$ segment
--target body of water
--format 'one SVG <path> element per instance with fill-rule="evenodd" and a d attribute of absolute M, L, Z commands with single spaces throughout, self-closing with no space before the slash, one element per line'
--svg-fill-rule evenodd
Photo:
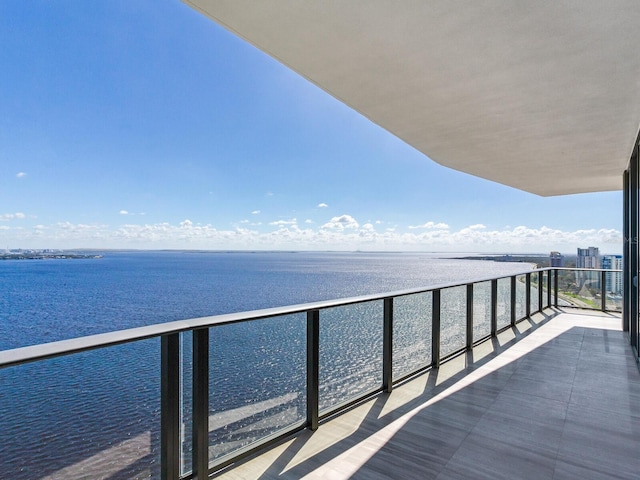
<path fill-rule="evenodd" d="M 383 292 L 517 273 L 530 269 L 530 265 L 439 258 L 431 254 L 238 252 L 224 253 L 154 252 L 112 252 L 99 259 L 0 261 L 0 350 L 182 319 Z M 0 478 L 145 478 L 158 473 L 159 389 L 159 340 L 153 339 L 41 362 L 0 370 Z M 210 456 L 218 458 L 262 436 L 305 418 L 306 319 L 303 314 L 214 328 L 211 332 Z M 321 410 L 377 387 L 381 369 L 382 301 L 324 310 L 321 317 Z M 400 375 L 430 362 L 430 329 L 431 293 L 397 299 L 394 332 L 394 375 Z M 183 336 L 185 470 L 189 470 L 190 333 Z M 451 297 L 442 319 L 464 317 L 463 292 L 442 291 Z M 443 350 L 456 350 L 464 325 L 454 326 L 443 332 Z M 478 295 L 487 295 L 487 283 L 478 285 Z"/>

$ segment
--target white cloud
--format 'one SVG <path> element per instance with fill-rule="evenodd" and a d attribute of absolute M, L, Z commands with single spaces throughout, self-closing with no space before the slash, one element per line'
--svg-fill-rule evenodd
<path fill-rule="evenodd" d="M 260 232 L 249 224 L 226 230 L 219 230 L 212 225 L 195 223 L 187 219 L 177 224 L 167 222 L 154 224 L 125 224 L 118 226 L 64 222 L 48 225 L 22 226 L 7 222 L 0 226 L 4 242 L 24 248 L 144 248 L 245 249 L 354 250 L 360 249 L 417 251 L 543 253 L 553 250 L 570 253 L 578 247 L 591 245 L 600 246 L 603 253 L 617 253 L 622 247 L 622 233 L 614 229 L 589 229 L 566 231 L 547 227 L 533 228 L 525 226 L 492 230 L 485 226 L 473 225 L 457 230 L 446 229 L 402 230 L 392 226 L 378 231 L 375 224 L 368 222 L 361 225 L 350 215 L 341 215 L 320 226 L 313 227 L 308 224 L 302 229 L 294 219 L 270 223 L 278 228 Z M 14 220 L 17 214 L 4 214 L 0 219 Z"/>
<path fill-rule="evenodd" d="M 253 215 L 257 215 L 261 213 L 261 211 L 259 210 L 255 210 L 250 213 Z"/>
<path fill-rule="evenodd" d="M 304 223 L 307 224 L 313 224 L 314 222 L 310 219 L 306 219 Z"/>
<path fill-rule="evenodd" d="M 130 213 L 126 210 L 120 210 L 120 215 L 127 215 Z"/>
<path fill-rule="evenodd" d="M 253 222 L 247 219 L 244 219 L 237 223 L 237 225 L 233 225 L 235 226 L 239 225 L 246 226 L 258 226 L 262 225 L 262 222 Z"/>
<path fill-rule="evenodd" d="M 346 214 L 338 217 L 334 217 L 328 222 L 321 227 L 322 229 L 337 230 L 341 231 L 345 229 L 357 229 L 359 226 L 358 222 L 351 216 Z"/>
<path fill-rule="evenodd" d="M 410 226 L 407 228 L 412 229 L 441 229 L 439 230 L 446 229 L 444 230 L 449 229 L 449 225 L 445 223 L 437 223 L 430 221 L 426 223 L 421 225 Z"/>
<path fill-rule="evenodd" d="M 26 217 L 27 216 L 23 213 L 22 212 L 18 212 L 14 213 L 0 214 L 0 221 L 6 221 L 18 219 L 25 219 Z"/>
<path fill-rule="evenodd" d="M 23 178 L 27 176 L 27 173 L 23 172 L 19 172 L 16 174 L 16 178 Z"/>
<path fill-rule="evenodd" d="M 269 225 L 282 227 L 285 226 L 295 225 L 297 224 L 297 220 L 298 219 L 294 218 L 290 220 L 282 220 L 270 222 Z"/>
<path fill-rule="evenodd" d="M 329 206 L 325 203 L 321 203 L 317 205 L 317 208 L 326 208 Z"/>

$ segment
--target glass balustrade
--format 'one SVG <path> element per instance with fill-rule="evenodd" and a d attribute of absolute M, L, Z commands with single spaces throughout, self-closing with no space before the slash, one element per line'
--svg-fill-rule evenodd
<path fill-rule="evenodd" d="M 430 365 L 432 361 L 432 292 L 426 292 L 417 294 L 398 297 L 394 299 L 393 334 L 393 378 L 401 378 Z"/>
<path fill-rule="evenodd" d="M 0 352 L 0 468 L 6 478 L 85 478 L 89 475 L 113 478 L 187 478 L 199 470 L 212 471 L 248 454 L 268 442 L 302 428 L 316 428 L 319 420 L 372 394 L 393 388 L 393 383 L 431 367 L 523 319 L 545 307 L 573 307 L 621 311 L 623 302 L 617 290 L 621 272 L 577 269 L 544 269 L 513 276 L 393 293 L 188 320 Z"/>
<path fill-rule="evenodd" d="M 467 300 L 466 291 L 466 286 L 458 286 L 456 287 L 445 288 L 441 290 L 441 304 L 440 324 L 441 328 L 440 339 L 440 353 L 441 357 L 446 357 L 465 348 L 466 342 L 466 322 L 459 320 L 466 318 L 466 304 Z"/>
<path fill-rule="evenodd" d="M 16 366 L 0 370 L 0 476 L 7 479 L 30 478 L 141 478 L 158 477 L 160 470 L 160 422 L 160 397 L 159 342 L 157 338 Z M 131 358 L 144 359 L 135 363 L 130 362 Z M 104 387 L 105 383 L 111 386 L 107 391 Z"/>
<path fill-rule="evenodd" d="M 491 281 L 486 281 L 473 284 L 473 340 L 476 341 L 488 337 L 491 333 L 491 312 L 492 308 L 491 295 Z"/>

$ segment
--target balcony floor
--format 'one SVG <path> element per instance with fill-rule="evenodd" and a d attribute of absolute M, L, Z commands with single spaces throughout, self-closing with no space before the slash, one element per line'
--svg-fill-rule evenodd
<path fill-rule="evenodd" d="M 316 432 L 304 431 L 266 452 L 225 471 L 216 478 L 229 479 L 391 479 L 580 479 L 639 478 L 640 471 L 640 375 L 618 315 L 571 309 L 558 309 L 539 314 L 443 365 L 398 387 L 390 394 L 383 394 L 323 423 Z"/>

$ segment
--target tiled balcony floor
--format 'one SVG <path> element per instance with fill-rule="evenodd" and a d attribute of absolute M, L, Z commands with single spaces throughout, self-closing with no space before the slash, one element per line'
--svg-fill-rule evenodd
<path fill-rule="evenodd" d="M 232 479 L 479 479 L 640 479 L 640 375 L 618 315 L 567 309 L 539 314 L 469 352 L 415 379 L 322 424 L 316 432 L 305 431 L 261 455 L 223 472 L 217 478 Z"/>

